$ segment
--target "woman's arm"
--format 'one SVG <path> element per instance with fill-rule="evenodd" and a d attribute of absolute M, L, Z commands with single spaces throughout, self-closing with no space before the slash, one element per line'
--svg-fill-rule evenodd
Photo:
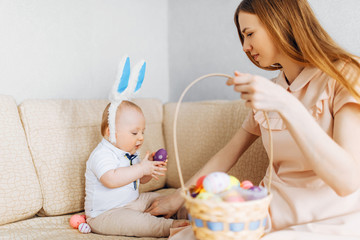
<path fill-rule="evenodd" d="M 326 182 L 339 196 L 345 196 L 352 193 L 360 188 L 360 150 L 359 146 L 360 134 L 360 106 L 353 103 L 349 103 L 343 106 L 335 116 L 334 120 L 333 139 L 327 135 L 305 108 L 299 101 L 292 101 L 287 104 L 287 108 L 280 112 L 291 134 L 316 174 Z"/>
<path fill-rule="evenodd" d="M 257 110 L 270 111 L 277 111 L 283 119 L 290 133 L 303 153 L 306 159 L 312 167 L 313 171 L 339 195 L 344 196 L 350 194 L 360 188 L 360 152 L 357 144 L 360 138 L 360 105 L 352 103 L 344 105 L 335 116 L 333 134 L 333 139 L 322 129 L 301 102 L 280 86 L 273 83 L 265 78 L 248 74 L 235 73 L 235 78 L 229 80 L 227 85 L 234 85 L 235 91 L 241 92 L 241 97 L 247 101 L 247 105 Z"/>
<path fill-rule="evenodd" d="M 237 132 L 227 144 L 216 154 L 191 178 L 185 183 L 186 188 L 196 183 L 197 179 L 202 176 L 210 173 L 216 171 L 228 172 L 231 168 L 246 150 L 258 137 L 246 131 L 241 127 Z M 168 218 L 175 214 L 179 208 L 183 205 L 184 201 L 180 194 L 183 189 L 178 189 L 175 193 L 157 198 L 146 211 L 154 215 L 165 215 L 166 218 Z"/>
<path fill-rule="evenodd" d="M 186 188 L 196 184 L 196 182 L 200 177 L 216 171 L 225 172 L 229 171 L 235 164 L 240 157 L 248 148 L 248 147 L 259 137 L 248 132 L 242 128 L 240 128 L 228 143 L 219 151 L 194 175 L 185 183 Z"/>

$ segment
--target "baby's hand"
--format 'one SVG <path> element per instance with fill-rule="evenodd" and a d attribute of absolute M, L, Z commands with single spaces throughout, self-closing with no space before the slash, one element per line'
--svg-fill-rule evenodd
<path fill-rule="evenodd" d="M 153 178 L 158 179 L 160 179 L 156 176 L 162 176 L 166 175 L 162 172 L 164 172 L 167 170 L 165 166 L 167 164 L 163 162 L 153 161 L 152 162 L 153 158 L 152 155 L 150 159 L 149 158 L 150 154 L 147 152 L 145 157 L 140 163 L 140 165 L 142 168 L 144 176 L 147 175 L 151 175 Z"/>

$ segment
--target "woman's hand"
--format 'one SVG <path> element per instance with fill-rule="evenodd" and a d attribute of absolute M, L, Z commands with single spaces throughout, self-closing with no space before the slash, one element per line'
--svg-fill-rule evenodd
<path fill-rule="evenodd" d="M 149 207 L 149 208 L 144 211 L 147 212 L 155 216 L 163 215 L 165 218 L 169 218 L 175 214 L 182 205 L 184 201 L 180 194 L 181 189 L 178 189 L 177 191 L 171 194 L 165 196 L 161 196 L 155 199 Z"/>
<path fill-rule="evenodd" d="M 255 75 L 240 73 L 235 70 L 235 74 L 234 78 L 229 78 L 226 84 L 230 86 L 230 85 L 234 85 L 234 91 L 241 93 L 241 98 L 246 101 L 246 106 L 250 107 L 256 110 L 271 111 L 282 112 L 284 108 L 289 101 L 289 99 L 295 98 L 282 87 L 263 77 Z"/>

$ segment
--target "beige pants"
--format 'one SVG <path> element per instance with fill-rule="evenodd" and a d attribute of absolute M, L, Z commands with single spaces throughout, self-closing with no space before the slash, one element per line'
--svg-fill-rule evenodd
<path fill-rule="evenodd" d="M 170 233 L 170 228 L 174 219 L 167 219 L 160 217 L 156 217 L 148 213 L 143 213 L 157 197 L 161 194 L 150 192 L 148 193 L 141 193 L 138 199 L 122 207 L 109 210 L 94 218 L 87 218 L 87 223 L 91 226 L 92 232 L 107 235 L 122 235 L 126 236 L 149 237 L 168 237 Z"/>

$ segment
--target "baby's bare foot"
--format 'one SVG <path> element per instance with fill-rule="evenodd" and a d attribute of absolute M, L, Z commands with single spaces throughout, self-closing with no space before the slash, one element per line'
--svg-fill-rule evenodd
<path fill-rule="evenodd" d="M 190 222 L 187 220 L 174 220 L 171 226 L 171 228 L 185 227 L 186 226 L 190 225 Z"/>

